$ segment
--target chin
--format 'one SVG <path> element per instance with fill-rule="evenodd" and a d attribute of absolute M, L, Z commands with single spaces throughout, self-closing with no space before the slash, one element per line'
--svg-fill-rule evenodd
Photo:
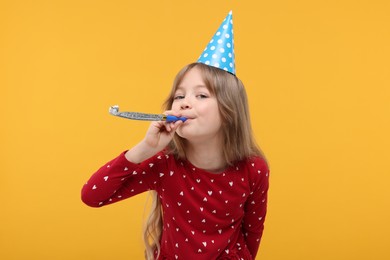
<path fill-rule="evenodd" d="M 189 134 L 184 131 L 181 131 L 177 130 L 176 132 L 178 136 L 182 137 L 180 138 L 188 139 L 189 136 L 187 135 Z"/>
<path fill-rule="evenodd" d="M 186 129 L 185 126 L 183 130 L 183 126 L 181 126 L 176 132 L 180 137 L 185 139 L 189 139 L 193 138 L 197 136 L 198 135 L 189 129 Z"/>

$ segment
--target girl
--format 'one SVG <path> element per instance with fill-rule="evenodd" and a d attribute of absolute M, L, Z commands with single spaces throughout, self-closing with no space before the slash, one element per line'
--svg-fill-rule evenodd
<path fill-rule="evenodd" d="M 101 167 L 82 188 L 82 201 L 91 207 L 98 207 L 120 201 L 146 191 L 151 191 L 154 198 L 152 208 L 144 234 L 146 259 L 239 259 L 250 260 L 256 257 L 262 234 L 266 210 L 269 173 L 267 163 L 254 140 L 251 129 L 246 93 L 243 85 L 237 77 L 223 70 L 200 63 L 193 63 L 183 68 L 176 76 L 171 93 L 165 103 L 166 114 L 187 117 L 186 122 L 178 121 L 174 123 L 152 122 L 144 139 L 134 147 Z"/>

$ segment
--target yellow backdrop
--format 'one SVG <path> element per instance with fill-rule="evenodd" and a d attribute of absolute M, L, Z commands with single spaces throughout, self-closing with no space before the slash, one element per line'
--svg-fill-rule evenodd
<path fill-rule="evenodd" d="M 0 223 L 0 259 L 142 259 L 143 250 L 141 236 L 145 194 L 105 208 L 95 209 L 83 205 L 80 199 L 80 188 L 97 168 L 142 138 L 148 124 L 116 118 L 108 115 L 108 106 L 118 104 L 125 110 L 159 112 L 176 72 L 184 65 L 196 60 L 229 10 L 233 10 L 235 34 L 237 74 L 245 83 L 250 99 L 251 115 L 256 136 L 270 163 L 272 173 L 268 216 L 258 259 L 267 260 L 330 260 L 390 259 L 388 247 L 390 231 L 389 151 L 390 141 L 390 5 L 388 0 L 274 1 L 194 1 L 68 0 L 46 1 L 8 1 L 0 2 L 0 100 L 1 104 L 0 187 L 1 206 Z"/>

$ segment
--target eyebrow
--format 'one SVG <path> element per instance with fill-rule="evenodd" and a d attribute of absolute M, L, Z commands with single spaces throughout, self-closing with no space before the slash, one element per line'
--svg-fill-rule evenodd
<path fill-rule="evenodd" d="M 196 85 L 195 87 L 196 89 L 200 88 L 204 88 L 208 89 L 206 85 Z M 176 89 L 176 90 L 180 90 L 184 89 L 184 86 L 183 85 L 179 85 Z"/>

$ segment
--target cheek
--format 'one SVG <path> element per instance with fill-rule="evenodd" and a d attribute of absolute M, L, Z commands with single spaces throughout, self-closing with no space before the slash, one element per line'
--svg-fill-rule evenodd
<path fill-rule="evenodd" d="M 217 106 L 215 109 L 214 117 L 215 115 L 215 120 L 217 124 L 219 127 L 219 128 L 222 127 L 222 118 L 219 110 Z"/>
<path fill-rule="evenodd" d="M 180 108 L 180 107 L 177 102 L 173 102 L 170 109 L 173 110 L 179 110 Z"/>
<path fill-rule="evenodd" d="M 221 128 L 222 126 L 222 120 L 220 114 L 219 113 L 215 115 L 215 121 L 217 128 Z"/>
<path fill-rule="evenodd" d="M 204 112 L 208 114 L 211 117 L 215 119 L 213 120 L 217 120 L 220 121 L 220 114 L 217 103 L 212 105 L 204 109 L 205 110 Z"/>

